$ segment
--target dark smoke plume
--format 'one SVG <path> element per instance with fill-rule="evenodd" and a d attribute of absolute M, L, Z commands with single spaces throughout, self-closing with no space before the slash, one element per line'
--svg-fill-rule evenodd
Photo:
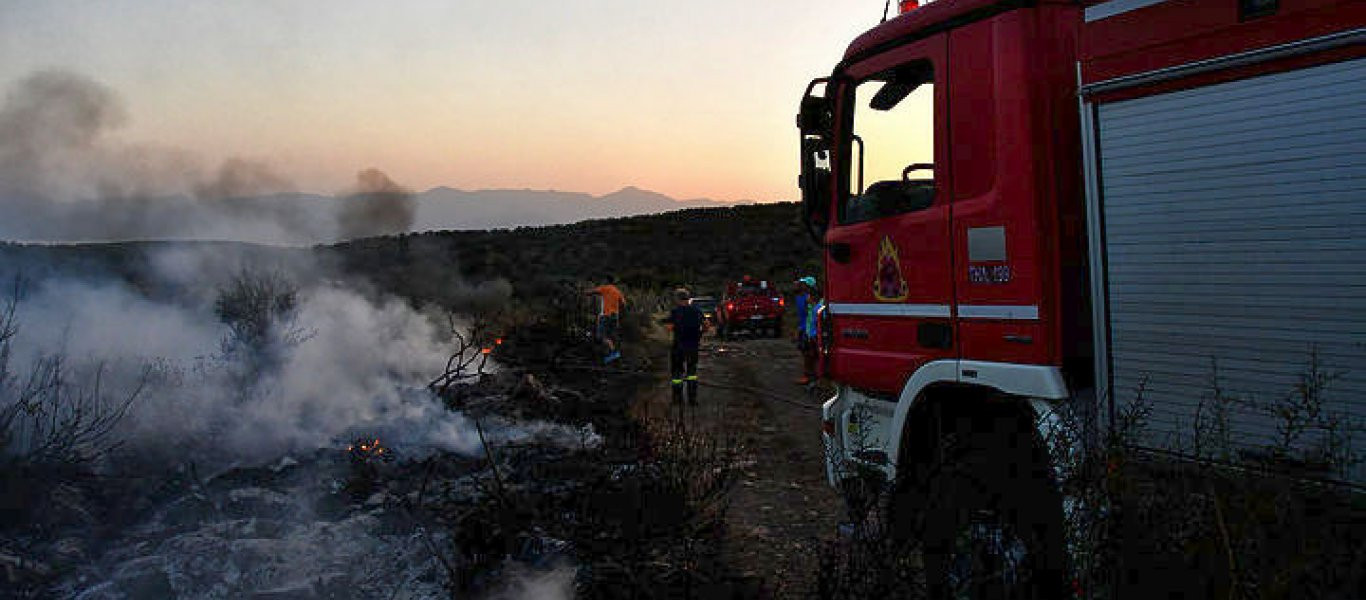
<path fill-rule="evenodd" d="M 111 89 L 75 74 L 56 71 L 41 71 L 21 79 L 6 95 L 4 104 L 0 108 L 0 191 L 45 197 L 51 191 L 45 183 L 56 178 L 82 154 L 90 152 L 105 132 L 122 124 L 126 119 L 126 112 Z"/>
<path fill-rule="evenodd" d="M 334 239 L 336 232 L 331 213 L 321 222 L 291 198 L 269 196 L 293 190 L 290 182 L 263 163 L 232 158 L 207 175 L 196 157 L 182 150 L 121 142 L 111 136 L 128 118 L 122 102 L 112 89 L 83 75 L 60 71 L 39 71 L 18 81 L 8 90 L 0 107 L 0 239 L 55 241 L 102 241 L 136 239 L 223 239 L 279 243 L 316 242 Z"/>
<path fill-rule="evenodd" d="M 356 191 L 341 199 L 342 205 L 338 217 L 341 237 L 346 239 L 404 233 L 410 229 L 415 215 L 416 205 L 412 192 L 396 184 L 384 172 L 371 167 L 358 173 Z"/>
<path fill-rule="evenodd" d="M 259 196 L 287 192 L 294 189 L 293 185 L 263 162 L 246 160 L 237 158 L 230 158 L 220 165 L 215 177 L 210 181 L 202 182 L 194 186 L 195 197 L 206 200 L 216 200 Z"/>

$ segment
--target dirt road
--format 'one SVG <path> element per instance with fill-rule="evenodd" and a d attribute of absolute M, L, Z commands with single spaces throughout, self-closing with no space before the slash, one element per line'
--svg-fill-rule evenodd
<path fill-rule="evenodd" d="M 703 339 L 698 375 L 702 384 L 698 406 L 684 411 L 685 424 L 742 445 L 749 460 L 731 497 L 724 557 L 745 578 L 758 583 L 765 597 L 803 597 L 812 594 L 819 548 L 833 538 L 841 507 L 835 492 L 825 483 L 819 405 L 831 393 L 828 388 L 807 389 L 793 382 L 800 373 L 800 357 L 790 339 L 746 338 L 724 341 L 709 335 Z M 664 383 L 642 398 L 635 409 L 653 417 L 665 417 L 671 409 L 671 397 L 667 382 L 667 358 L 656 361 Z"/>

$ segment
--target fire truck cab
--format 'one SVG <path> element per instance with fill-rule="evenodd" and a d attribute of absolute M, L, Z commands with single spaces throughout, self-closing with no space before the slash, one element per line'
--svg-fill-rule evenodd
<path fill-rule="evenodd" d="M 1185 432 L 1212 364 L 1240 394 L 1272 396 L 1291 389 L 1307 355 L 1338 371 L 1342 410 L 1366 416 L 1366 265 L 1366 44 L 1366 3 L 1358 0 L 1125 0 L 1091 1 L 943 0 L 922 6 L 903 1 L 902 13 L 855 39 L 831 74 L 809 84 L 799 112 L 802 198 L 808 226 L 825 251 L 827 313 L 823 317 L 823 366 L 839 390 L 823 407 L 828 476 L 834 486 L 871 471 L 894 484 L 892 512 L 919 512 L 918 526 L 964 527 L 964 512 L 992 513 L 1003 528 L 1039 532 L 1022 535 L 1045 571 L 1059 568 L 1061 497 L 1050 458 L 1071 451 L 1046 434 L 1063 407 L 1082 417 L 1083 441 L 1103 436 L 1135 393 L 1152 405 L 1149 445 L 1159 447 Z M 1236 444 L 1254 448 L 1273 426 L 1257 416 L 1235 421 Z"/>

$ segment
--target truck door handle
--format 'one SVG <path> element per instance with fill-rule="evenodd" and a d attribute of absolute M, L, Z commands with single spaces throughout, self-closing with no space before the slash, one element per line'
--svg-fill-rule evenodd
<path fill-rule="evenodd" d="M 839 263 L 848 263 L 851 259 L 852 249 L 850 243 L 838 242 L 828 244 L 828 249 L 831 259 Z"/>

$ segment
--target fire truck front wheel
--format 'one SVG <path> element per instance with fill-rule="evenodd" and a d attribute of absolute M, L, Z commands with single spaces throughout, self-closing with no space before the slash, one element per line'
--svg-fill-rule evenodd
<path fill-rule="evenodd" d="M 1031 430 L 1020 430 L 1011 418 L 997 419 L 992 424 L 976 423 L 975 431 L 957 431 L 949 436 L 937 468 L 929 470 L 924 479 L 923 522 L 924 564 L 932 598 L 1067 598 L 1060 498 L 1051 484 L 1045 462 L 1038 462 Z"/>

